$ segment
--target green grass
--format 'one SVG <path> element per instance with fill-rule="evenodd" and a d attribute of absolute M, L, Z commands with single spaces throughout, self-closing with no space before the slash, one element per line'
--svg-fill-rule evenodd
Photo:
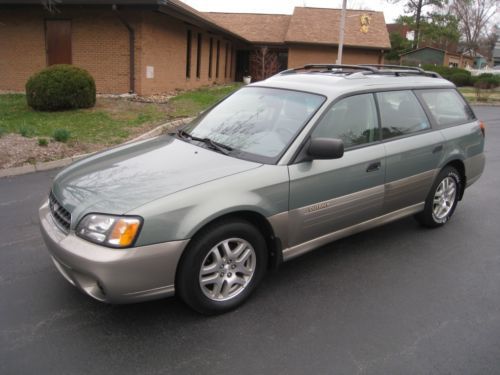
<path fill-rule="evenodd" d="M 139 109 L 127 106 L 121 111 L 112 110 L 113 101 L 107 102 L 92 109 L 85 109 L 51 112 L 40 112 L 32 110 L 26 103 L 25 95 L 19 94 L 0 95 L 0 127 L 7 133 L 16 133 L 29 137 L 52 137 L 56 129 L 67 129 L 71 135 L 71 140 L 77 140 L 82 142 L 110 144 L 118 142 L 127 137 L 132 129 L 145 123 L 157 121 L 165 118 L 165 113 L 160 111 L 153 105 L 143 106 Z"/>
<path fill-rule="evenodd" d="M 95 108 L 52 112 L 36 112 L 27 105 L 25 95 L 21 94 L 6 94 L 0 95 L 0 127 L 2 134 L 15 133 L 28 137 L 42 137 L 53 138 L 55 132 L 59 129 L 64 129 L 71 135 L 69 141 L 98 144 L 111 144 L 118 143 L 130 136 L 133 131 L 140 132 L 139 128 L 162 123 L 172 118 L 194 116 L 232 92 L 242 85 L 235 84 L 223 86 L 216 86 L 182 93 L 170 100 L 168 104 L 148 104 L 133 102 L 122 99 L 99 98 Z"/>
<path fill-rule="evenodd" d="M 194 91 L 189 91 L 181 94 L 171 99 L 169 103 L 169 114 L 174 117 L 178 117 L 195 116 L 200 112 L 214 104 L 242 86 L 238 83 L 233 84 L 229 85 L 204 88 Z"/>
<path fill-rule="evenodd" d="M 481 90 L 482 94 L 481 95 L 486 98 L 488 103 L 500 103 L 500 87 L 492 90 Z M 473 87 L 460 87 L 459 90 L 462 94 L 469 102 L 473 103 L 477 102 L 476 89 Z"/>

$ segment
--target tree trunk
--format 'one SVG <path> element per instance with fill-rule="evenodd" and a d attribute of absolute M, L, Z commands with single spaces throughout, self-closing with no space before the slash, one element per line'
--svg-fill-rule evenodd
<path fill-rule="evenodd" d="M 423 0 L 419 0 L 418 3 L 416 15 L 416 29 L 415 29 L 413 45 L 413 49 L 415 49 L 419 48 L 419 38 L 420 28 L 421 18 L 422 4 Z"/>

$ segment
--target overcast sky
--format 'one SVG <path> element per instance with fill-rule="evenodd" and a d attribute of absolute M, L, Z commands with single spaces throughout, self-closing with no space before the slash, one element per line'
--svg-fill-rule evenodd
<path fill-rule="evenodd" d="M 260 13 L 269 13 L 292 14 L 294 6 L 323 7 L 328 8 L 341 8 L 342 4 L 342 0 L 181 0 L 185 3 L 200 11 L 229 12 Z M 392 4 L 385 0 L 347 0 L 347 8 L 383 11 L 385 16 L 386 23 L 392 23 L 397 17 L 403 13 L 403 4 Z"/>

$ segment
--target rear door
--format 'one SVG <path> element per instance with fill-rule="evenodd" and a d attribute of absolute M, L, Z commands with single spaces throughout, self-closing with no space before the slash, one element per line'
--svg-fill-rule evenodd
<path fill-rule="evenodd" d="M 424 202 L 426 197 L 433 182 L 444 153 L 444 138 L 438 130 L 433 130 L 428 117 L 414 93 L 410 90 L 380 92 L 376 94 L 380 115 L 386 158 L 386 181 L 383 213 L 391 212 Z"/>
<path fill-rule="evenodd" d="M 379 131 L 376 107 L 373 94 L 361 94 L 342 99 L 336 103 L 327 111 L 313 131 L 311 137 L 343 139 L 345 150 L 343 158 L 332 160 L 317 160 L 298 163 L 289 166 L 290 182 L 289 243 L 291 247 L 370 219 L 380 215 L 383 201 L 385 168 L 385 150 L 379 139 Z"/>
<path fill-rule="evenodd" d="M 71 30 L 71 20 L 46 20 L 46 38 L 47 60 L 47 65 L 62 64 L 71 64 L 72 62 Z"/>

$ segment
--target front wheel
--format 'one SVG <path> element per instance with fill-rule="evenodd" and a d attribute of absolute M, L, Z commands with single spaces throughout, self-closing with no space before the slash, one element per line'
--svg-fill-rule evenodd
<path fill-rule="evenodd" d="M 206 228 L 194 238 L 182 259 L 178 270 L 176 290 L 185 303 L 202 314 L 213 314 L 222 313 L 233 309 L 245 301 L 263 277 L 267 263 L 267 255 L 266 242 L 258 230 L 246 221 L 236 220 L 232 221 L 220 222 Z"/>
<path fill-rule="evenodd" d="M 456 169 L 450 166 L 448 166 L 441 171 L 436 179 L 426 200 L 424 211 L 416 215 L 417 220 L 424 226 L 432 228 L 442 226 L 450 219 L 454 212 L 457 204 L 462 186 L 462 181 L 460 175 Z"/>

